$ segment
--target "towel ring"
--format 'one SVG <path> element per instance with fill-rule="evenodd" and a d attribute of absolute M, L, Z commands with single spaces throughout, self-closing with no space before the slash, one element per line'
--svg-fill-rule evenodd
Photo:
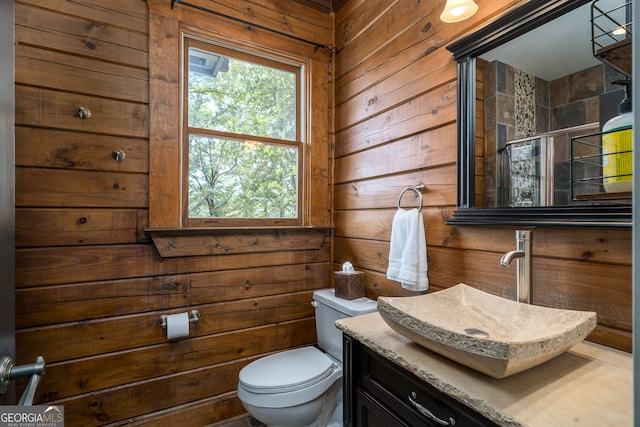
<path fill-rule="evenodd" d="M 416 196 L 419 197 L 419 206 L 418 210 L 420 213 L 423 207 L 423 198 L 422 194 L 424 190 L 424 184 L 417 184 L 417 185 L 406 187 L 400 194 L 398 200 L 398 209 L 401 209 L 401 200 L 403 196 L 406 192 L 410 190 L 414 192 L 415 192 Z"/>

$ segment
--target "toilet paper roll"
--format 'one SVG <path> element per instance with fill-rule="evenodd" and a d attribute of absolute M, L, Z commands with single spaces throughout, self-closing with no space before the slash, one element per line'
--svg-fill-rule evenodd
<path fill-rule="evenodd" d="M 167 326 L 166 324 L 167 339 L 173 339 L 181 337 L 189 336 L 189 316 L 187 312 L 176 314 L 167 316 Z"/>

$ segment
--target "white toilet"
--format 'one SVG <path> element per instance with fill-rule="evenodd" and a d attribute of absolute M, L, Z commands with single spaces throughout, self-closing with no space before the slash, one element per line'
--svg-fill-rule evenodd
<path fill-rule="evenodd" d="M 242 369 L 239 375 L 238 395 L 248 413 L 269 427 L 342 427 L 342 332 L 335 327 L 335 320 L 365 314 L 377 311 L 377 302 L 365 297 L 352 300 L 337 298 L 334 289 L 325 289 L 314 292 L 313 304 L 315 308 L 318 343 L 325 353 L 312 346 L 290 350 L 264 357 L 251 363 Z"/>

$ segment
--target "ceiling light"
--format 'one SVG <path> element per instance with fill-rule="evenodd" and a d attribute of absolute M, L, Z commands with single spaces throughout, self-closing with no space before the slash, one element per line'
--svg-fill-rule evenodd
<path fill-rule="evenodd" d="M 613 30 L 612 34 L 615 35 L 625 35 L 627 32 L 626 28 L 623 26 L 618 28 L 614 30 Z"/>
<path fill-rule="evenodd" d="M 472 16 L 478 9 L 478 7 L 473 0 L 447 0 L 444 10 L 439 18 L 446 23 L 453 23 L 462 21 Z"/>

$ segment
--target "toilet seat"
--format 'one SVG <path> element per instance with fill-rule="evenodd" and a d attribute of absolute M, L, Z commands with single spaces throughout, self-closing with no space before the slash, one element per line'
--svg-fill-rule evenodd
<path fill-rule="evenodd" d="M 265 407 L 283 407 L 292 406 L 308 402 L 325 392 L 334 382 L 342 376 L 342 367 L 324 353 L 314 347 L 303 347 L 274 354 L 257 360 L 244 367 L 240 372 L 238 392 L 240 398 L 251 405 Z"/>
<path fill-rule="evenodd" d="M 241 370 L 239 377 L 240 382 L 246 390 L 256 393 L 279 393 L 295 391 L 312 385 L 325 379 L 331 374 L 333 362 L 329 357 L 315 347 L 306 347 L 282 352 L 261 358 L 251 363 Z"/>

